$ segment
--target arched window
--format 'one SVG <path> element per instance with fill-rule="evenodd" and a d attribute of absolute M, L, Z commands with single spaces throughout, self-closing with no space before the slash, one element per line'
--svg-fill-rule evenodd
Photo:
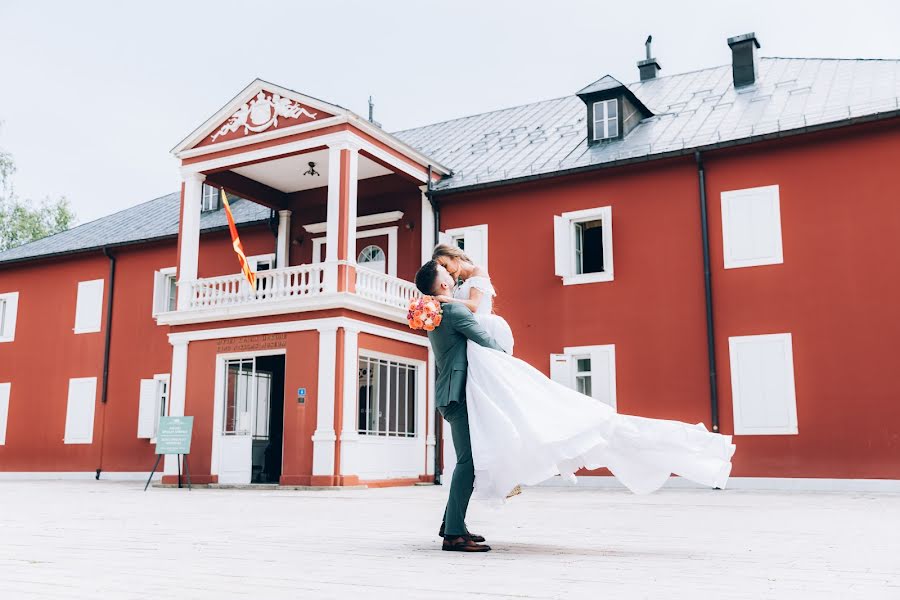
<path fill-rule="evenodd" d="M 361 267 L 382 273 L 386 273 L 386 256 L 384 251 L 379 247 L 375 245 L 369 245 L 362 250 L 358 255 L 357 262 Z"/>

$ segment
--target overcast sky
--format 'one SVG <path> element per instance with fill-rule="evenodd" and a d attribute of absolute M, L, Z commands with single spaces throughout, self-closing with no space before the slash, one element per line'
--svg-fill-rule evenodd
<path fill-rule="evenodd" d="M 516 0 L 397 1 L 185 1 L 123 2 L 0 0 L 0 149 L 13 153 L 18 169 L 13 184 L 24 197 L 68 196 L 82 223 L 176 190 L 180 179 L 169 150 L 257 76 L 366 115 L 368 95 L 375 96 L 376 118 L 389 131 L 570 94 L 607 73 L 624 82 L 635 81 L 646 35 L 653 34 L 653 50 L 666 75 L 730 63 L 726 37 L 756 31 L 763 56 L 869 58 L 900 58 L 900 3 L 895 0 L 743 1 L 647 1 L 636 3 Z"/>

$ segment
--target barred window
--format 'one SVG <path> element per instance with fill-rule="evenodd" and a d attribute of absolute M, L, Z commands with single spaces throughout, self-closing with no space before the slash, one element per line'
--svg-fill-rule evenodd
<path fill-rule="evenodd" d="M 359 389 L 358 432 L 364 435 L 398 437 L 416 437 L 416 383 L 417 367 L 403 362 L 365 356 L 359 356 Z"/>

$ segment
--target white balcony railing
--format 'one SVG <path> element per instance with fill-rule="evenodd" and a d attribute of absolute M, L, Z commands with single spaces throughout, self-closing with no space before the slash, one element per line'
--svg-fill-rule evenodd
<path fill-rule="evenodd" d="M 257 272 L 255 290 L 246 280 L 242 273 L 196 280 L 190 283 L 190 305 L 188 310 L 197 310 L 241 306 L 247 307 L 282 300 L 302 300 L 330 295 L 336 292 L 337 264 L 319 263 Z M 355 294 L 360 297 L 394 309 L 406 310 L 411 299 L 419 295 L 414 283 L 356 266 L 348 272 L 351 276 L 355 271 Z M 331 275 L 332 279 L 327 275 L 332 268 Z"/>
<path fill-rule="evenodd" d="M 356 267 L 356 293 L 360 296 L 374 301 L 405 310 L 408 308 L 411 299 L 420 294 L 413 283 L 388 275 L 369 270 L 364 268 Z"/>
<path fill-rule="evenodd" d="M 203 279 L 191 282 L 190 309 L 214 308 L 293 298 L 302 298 L 319 296 L 325 294 L 325 269 L 323 264 L 314 264 L 257 272 L 255 289 L 249 285 L 242 273 Z"/>

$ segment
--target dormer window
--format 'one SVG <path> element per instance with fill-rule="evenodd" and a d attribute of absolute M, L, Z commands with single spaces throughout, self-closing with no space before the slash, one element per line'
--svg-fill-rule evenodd
<path fill-rule="evenodd" d="M 585 104 L 587 114 L 586 123 L 588 146 L 599 145 L 624 138 L 645 119 L 654 115 L 630 89 L 611 76 L 607 75 L 578 92 L 578 96 Z"/>
<path fill-rule="evenodd" d="M 201 204 L 201 212 L 208 212 L 217 210 L 221 208 L 220 203 L 220 191 L 215 187 L 204 184 L 203 188 Z"/>
<path fill-rule="evenodd" d="M 594 140 L 601 140 L 614 138 L 618 137 L 619 130 L 618 121 L 618 103 L 616 98 L 599 101 L 593 103 L 593 124 Z"/>

